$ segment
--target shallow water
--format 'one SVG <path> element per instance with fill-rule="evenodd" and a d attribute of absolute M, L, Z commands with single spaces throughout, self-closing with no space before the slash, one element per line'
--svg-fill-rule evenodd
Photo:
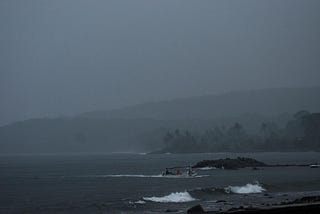
<path fill-rule="evenodd" d="M 101 154 L 61 155 L 0 155 L 0 213 L 9 213 L 90 213 L 149 212 L 163 212 L 167 209 L 185 210 L 195 204 L 225 199 L 229 197 L 243 197 L 235 193 L 226 193 L 226 188 L 245 188 L 247 184 L 252 184 L 251 188 L 260 189 L 256 186 L 266 189 L 260 194 L 255 194 L 256 199 L 265 193 L 271 194 L 316 191 L 320 191 L 320 169 L 312 169 L 308 167 L 286 167 L 264 168 L 260 170 L 245 169 L 237 170 L 200 170 L 198 178 L 164 178 L 159 176 L 162 170 L 166 167 L 191 165 L 201 160 L 241 156 L 252 157 L 269 164 L 306 164 L 320 162 L 320 154 L 313 152 L 306 153 L 277 153 L 237 154 L 233 153 L 195 154 L 176 155 L 172 154 L 151 155 L 135 154 Z M 155 203 L 147 198 L 168 199 L 178 203 Z"/>

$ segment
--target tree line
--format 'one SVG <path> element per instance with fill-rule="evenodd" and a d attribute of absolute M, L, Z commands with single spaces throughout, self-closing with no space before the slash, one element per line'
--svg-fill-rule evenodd
<path fill-rule="evenodd" d="M 289 121 L 284 128 L 279 128 L 274 122 L 263 122 L 260 127 L 258 134 L 248 134 L 243 126 L 237 122 L 230 127 L 220 126 L 216 126 L 201 133 L 194 133 L 190 130 L 182 130 L 178 129 L 168 131 L 163 137 L 163 148 L 160 152 L 185 153 L 208 152 L 238 152 L 261 151 L 320 151 L 320 113 L 310 113 L 307 111 L 299 111 L 293 115 L 293 119 Z"/>

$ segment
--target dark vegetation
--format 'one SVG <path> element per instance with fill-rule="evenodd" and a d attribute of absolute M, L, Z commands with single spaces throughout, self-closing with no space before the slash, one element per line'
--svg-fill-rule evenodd
<path fill-rule="evenodd" d="M 223 169 L 236 169 L 248 167 L 263 167 L 268 165 L 264 163 L 251 158 L 239 157 L 235 159 L 226 158 L 226 159 L 206 160 L 201 161 L 192 166 L 194 168 L 211 167 Z"/>
<path fill-rule="evenodd" d="M 186 153 L 209 152 L 224 152 L 228 151 L 233 152 L 262 151 L 309 151 L 313 150 L 318 151 L 320 150 L 320 113 L 310 113 L 306 111 L 300 111 L 294 114 L 294 119 L 288 122 L 284 128 L 279 128 L 275 123 L 269 122 L 264 122 L 261 124 L 259 133 L 255 134 L 248 134 L 245 129 L 240 123 L 236 123 L 230 127 L 218 126 L 200 133 L 193 133 L 188 130 L 182 131 L 178 129 L 173 131 L 169 131 L 163 136 L 164 149 L 157 152 L 164 153 L 168 152 L 173 153 Z"/>
<path fill-rule="evenodd" d="M 291 89 L 285 88 L 245 91 L 228 93 L 220 95 L 210 95 L 137 105 L 110 111 L 104 111 L 90 112 L 73 117 L 31 119 L 14 123 L 0 127 L 0 153 L 49 153 L 72 152 L 112 152 L 116 151 L 133 152 L 148 152 L 152 151 L 176 153 L 234 151 L 294 151 L 319 150 L 319 114 L 311 114 L 302 111 L 292 119 L 292 114 L 301 109 L 307 109 L 313 112 L 320 111 L 320 86 L 312 88 L 299 88 Z"/>
<path fill-rule="evenodd" d="M 240 157 L 234 159 L 228 158 L 222 159 L 208 160 L 204 160 L 199 162 L 192 166 L 192 168 L 197 168 L 210 167 L 220 169 L 229 169 L 233 170 L 243 168 L 250 167 L 254 170 L 258 170 L 259 168 L 257 167 L 293 167 L 291 166 L 300 167 L 308 167 L 313 164 L 315 164 L 316 163 L 302 164 L 267 164 L 252 158 Z"/>
<path fill-rule="evenodd" d="M 11 124 L 0 128 L 0 153 L 36 153 L 43 152 L 48 153 L 71 152 L 102 152 L 125 151 L 158 151 L 155 153 L 167 153 L 228 152 L 263 151 L 320 151 L 319 129 L 320 113 L 311 114 L 301 110 L 288 123 L 283 122 L 290 116 L 266 117 L 255 115 L 245 115 L 234 118 L 211 120 L 164 120 L 142 119 L 105 119 L 83 118 L 37 119 L 28 120 Z M 278 121 L 276 122 L 263 122 L 265 121 Z"/>

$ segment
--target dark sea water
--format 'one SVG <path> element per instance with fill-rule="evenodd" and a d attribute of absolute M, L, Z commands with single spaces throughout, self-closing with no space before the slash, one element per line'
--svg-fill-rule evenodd
<path fill-rule="evenodd" d="M 274 153 L 240 154 L 230 153 L 196 154 L 175 155 L 171 154 L 152 155 L 138 154 L 110 154 L 18 155 L 0 155 L 0 213 L 162 213 L 169 209 L 184 213 L 188 208 L 200 203 L 205 207 L 213 210 L 230 206 L 247 204 L 251 201 L 259 203 L 279 198 L 286 201 L 285 197 L 316 193 L 320 190 L 320 169 L 312 169 L 308 167 L 269 167 L 258 170 L 247 169 L 233 170 L 200 170 L 197 178 L 165 178 L 158 175 L 167 167 L 191 165 L 204 159 L 231 158 L 240 156 L 251 157 L 269 164 L 301 164 L 320 163 L 320 153 L 312 152 L 305 153 Z M 226 201 L 222 206 L 219 200 Z M 245 194 L 239 194 L 243 192 L 250 191 Z"/>

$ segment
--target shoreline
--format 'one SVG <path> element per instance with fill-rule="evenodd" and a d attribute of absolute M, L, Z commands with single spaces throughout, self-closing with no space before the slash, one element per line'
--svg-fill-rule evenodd
<path fill-rule="evenodd" d="M 299 214 L 306 213 L 311 214 L 315 214 L 319 213 L 320 209 L 320 203 L 312 203 L 310 204 L 299 204 L 285 205 L 275 206 L 270 208 L 250 209 L 246 209 L 232 210 L 224 212 L 208 211 L 206 211 L 202 213 L 209 214 L 218 214 L 216 213 L 225 214 L 278 214 L 282 213 Z"/>
<path fill-rule="evenodd" d="M 320 209 L 320 195 L 314 195 L 312 196 L 307 196 L 303 197 L 290 201 L 279 201 L 279 203 L 273 203 L 266 207 L 254 206 L 251 205 L 246 207 L 241 205 L 237 207 L 232 207 L 226 210 L 206 210 L 199 204 L 188 209 L 187 212 L 189 214 L 228 214 L 278 214 L 283 213 L 298 214 L 302 214 L 306 213 L 311 214 L 315 214 L 319 213 Z"/>

